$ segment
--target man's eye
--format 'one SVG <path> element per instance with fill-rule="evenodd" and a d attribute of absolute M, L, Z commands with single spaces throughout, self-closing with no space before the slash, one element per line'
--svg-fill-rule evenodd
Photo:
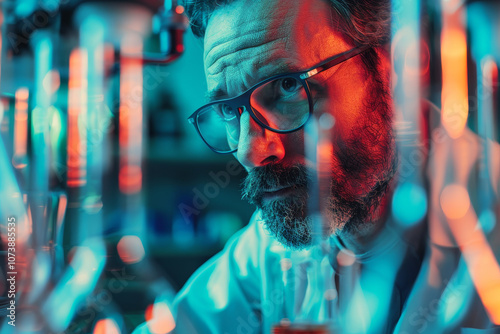
<path fill-rule="evenodd" d="M 221 105 L 220 109 L 221 113 L 222 116 L 225 121 L 229 121 L 235 118 L 236 116 L 235 110 L 229 106 L 224 104 L 225 105 Z"/>
<path fill-rule="evenodd" d="M 292 78 L 286 78 L 281 80 L 280 88 L 280 92 L 284 95 L 290 94 L 295 92 L 297 91 L 302 87 L 300 83 L 296 79 Z"/>

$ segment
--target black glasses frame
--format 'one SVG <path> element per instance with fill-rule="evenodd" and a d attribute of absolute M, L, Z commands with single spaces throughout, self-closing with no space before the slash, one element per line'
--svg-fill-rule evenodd
<path fill-rule="evenodd" d="M 352 49 L 332 57 L 323 62 L 319 65 L 304 71 L 299 72 L 282 74 L 270 77 L 258 83 L 236 97 L 214 101 L 199 108 L 191 115 L 188 118 L 189 123 L 193 124 L 198 133 L 207 146 L 214 152 L 223 154 L 236 152 L 238 148 L 227 151 L 222 151 L 213 147 L 206 141 L 199 128 L 198 121 L 198 116 L 202 111 L 211 106 L 223 103 L 238 111 L 235 116 L 238 117 L 238 124 L 240 121 L 241 113 L 246 109 L 254 121 L 267 130 L 277 133 L 285 134 L 294 132 L 304 127 L 309 120 L 313 112 L 313 104 L 312 97 L 309 86 L 306 80 L 313 76 L 352 58 L 362 53 L 370 48 L 370 46 L 359 46 Z M 305 88 L 309 104 L 309 113 L 308 117 L 304 123 L 298 127 L 290 130 L 281 130 L 272 128 L 261 121 L 256 115 L 250 103 L 250 98 L 252 93 L 261 86 L 271 81 L 284 78 L 293 78 L 299 81 Z"/>

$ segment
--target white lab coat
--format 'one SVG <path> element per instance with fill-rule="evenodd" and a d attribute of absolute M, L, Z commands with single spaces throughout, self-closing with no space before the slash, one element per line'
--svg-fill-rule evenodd
<path fill-rule="evenodd" d="M 232 237 L 224 249 L 195 272 L 176 297 L 174 309 L 177 315 L 175 333 L 232 334 L 270 333 L 271 326 L 277 323 L 284 315 L 297 321 L 307 319 L 326 320 L 337 307 L 344 305 L 344 318 L 335 320 L 348 324 L 351 333 L 382 333 L 393 328 L 400 314 L 404 292 L 395 280 L 407 249 L 407 244 L 389 232 L 382 234 L 380 238 L 391 238 L 392 242 L 373 256 L 361 260 L 356 270 L 354 265 L 350 274 L 340 275 L 339 286 L 346 286 L 352 283 L 349 302 L 345 302 L 333 300 L 329 311 L 322 295 L 315 294 L 314 289 L 310 289 L 312 279 L 311 274 L 306 268 L 310 266 L 309 251 L 289 252 L 269 236 L 259 220 L 258 211 L 252 218 L 248 226 Z M 326 257 L 321 263 L 321 270 L 325 279 L 325 290 L 336 289 L 333 268 Z M 279 261 L 284 258 L 290 258 L 295 270 L 283 273 Z M 361 266 L 363 267 L 359 281 L 354 279 Z M 412 284 L 418 270 L 418 264 L 410 279 Z M 410 261 L 419 262 L 416 258 Z"/>

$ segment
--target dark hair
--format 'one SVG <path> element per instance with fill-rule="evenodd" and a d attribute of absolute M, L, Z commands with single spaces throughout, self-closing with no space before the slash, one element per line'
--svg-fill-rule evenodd
<path fill-rule="evenodd" d="M 391 0 L 328 0 L 335 14 L 338 14 L 333 17 L 338 19 L 337 26 L 348 39 L 355 45 L 381 46 L 390 41 Z M 191 28 L 196 37 L 203 37 L 205 33 L 207 23 L 213 11 L 217 8 L 238 0 L 184 0 L 185 9 L 190 21 Z M 376 71 L 376 66 L 378 62 L 378 58 L 375 50 L 369 50 L 362 55 L 363 62 L 369 71 Z"/>

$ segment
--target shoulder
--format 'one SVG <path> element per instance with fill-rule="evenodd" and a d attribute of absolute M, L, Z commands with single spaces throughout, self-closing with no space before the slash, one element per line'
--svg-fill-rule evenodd
<path fill-rule="evenodd" d="M 262 282 L 260 263 L 271 239 L 264 230 L 256 212 L 247 226 L 235 234 L 227 243 L 223 250 L 216 255 L 196 271 L 177 295 L 174 301 L 174 310 L 177 326 L 176 333 L 221 333 L 225 331 L 233 332 L 238 326 L 237 318 L 254 312 L 261 298 Z"/>
<path fill-rule="evenodd" d="M 176 299 L 179 300 L 186 298 L 194 292 L 197 294 L 205 294 L 208 300 L 217 300 L 219 295 L 231 294 L 238 290 L 246 294 L 253 294 L 259 290 L 261 276 L 260 271 L 262 262 L 266 256 L 271 242 L 271 237 L 267 234 L 262 225 L 259 212 L 255 212 L 248 225 L 233 235 L 227 243 L 222 251 L 217 254 L 200 267 L 190 278 L 178 294 Z"/>

